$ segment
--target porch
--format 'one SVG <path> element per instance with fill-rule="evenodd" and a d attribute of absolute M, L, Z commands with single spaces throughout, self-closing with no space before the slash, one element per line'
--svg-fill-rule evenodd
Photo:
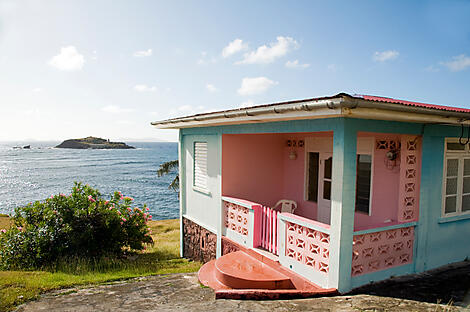
<path fill-rule="evenodd" d="M 413 271 L 415 240 L 415 229 L 418 220 L 419 186 L 421 150 L 420 136 L 389 133 L 357 132 L 354 136 L 343 133 L 341 137 L 332 131 L 305 133 L 251 134 L 223 134 L 222 139 L 222 235 L 242 246 L 260 253 L 323 288 L 349 289 L 383 277 Z M 297 202 L 297 209 L 292 213 L 271 209 L 281 198 Z M 222 247 L 222 255 L 230 251 Z"/>

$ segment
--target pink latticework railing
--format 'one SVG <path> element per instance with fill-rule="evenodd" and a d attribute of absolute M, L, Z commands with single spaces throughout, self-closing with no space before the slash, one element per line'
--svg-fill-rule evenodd
<path fill-rule="evenodd" d="M 240 234 L 246 236 L 248 235 L 248 225 L 249 209 L 239 205 L 225 201 L 223 201 L 224 211 L 224 226 L 227 228 L 239 233 Z"/>
<path fill-rule="evenodd" d="M 420 175 L 419 171 L 420 167 L 420 145 L 421 141 L 419 137 L 411 136 L 402 136 L 401 143 L 400 181 L 398 213 L 398 221 L 403 222 L 418 221 L 419 193 Z"/>
<path fill-rule="evenodd" d="M 355 276 L 385 269 L 411 263 L 413 258 L 414 227 L 407 227 L 403 228 L 359 235 L 355 235 L 353 241 L 352 270 L 351 275 Z"/>
<path fill-rule="evenodd" d="M 320 231 L 311 229 L 295 223 L 286 222 L 286 256 L 291 258 L 301 263 L 311 267 L 316 271 L 325 273 L 329 273 L 329 245 L 330 239 L 329 235 Z"/>
<path fill-rule="evenodd" d="M 260 210 L 261 235 L 260 242 L 260 246 L 265 249 L 277 255 L 278 253 L 278 211 L 274 210 L 269 207 L 263 206 Z"/>

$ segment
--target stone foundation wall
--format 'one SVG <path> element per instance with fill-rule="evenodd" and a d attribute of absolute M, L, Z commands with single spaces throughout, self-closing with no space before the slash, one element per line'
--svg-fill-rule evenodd
<path fill-rule="evenodd" d="M 192 221 L 183 217 L 183 256 L 189 259 L 205 263 L 216 258 L 217 235 L 208 230 Z"/>
<path fill-rule="evenodd" d="M 233 242 L 229 239 L 225 237 L 222 237 L 221 241 L 222 245 L 222 255 L 225 255 L 229 253 L 239 251 L 240 249 L 240 248 L 237 244 Z"/>

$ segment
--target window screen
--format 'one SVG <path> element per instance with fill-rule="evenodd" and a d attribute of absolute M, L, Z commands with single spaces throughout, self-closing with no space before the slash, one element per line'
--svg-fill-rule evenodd
<path fill-rule="evenodd" d="M 307 200 L 317 202 L 318 200 L 318 187 L 319 165 L 319 153 L 317 152 L 309 152 L 308 155 L 308 185 Z"/>
<path fill-rule="evenodd" d="M 207 172 L 207 142 L 195 142 L 194 147 L 194 186 L 204 189 L 207 189 L 207 181 L 208 177 Z"/>
<path fill-rule="evenodd" d="M 361 154 L 357 156 L 357 166 L 356 189 L 356 197 L 355 210 L 361 212 L 369 214 L 370 201 L 371 179 L 372 163 L 372 159 L 371 155 Z"/>

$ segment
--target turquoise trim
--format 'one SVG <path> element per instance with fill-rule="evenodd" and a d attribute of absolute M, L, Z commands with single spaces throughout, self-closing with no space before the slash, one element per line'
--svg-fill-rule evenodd
<path fill-rule="evenodd" d="M 365 230 L 357 231 L 354 232 L 354 235 L 360 235 L 364 234 L 380 232 L 390 230 L 408 227 L 415 226 L 419 223 L 417 222 L 409 222 L 411 223 L 406 223 L 398 224 L 390 226 L 375 228 Z"/>
<path fill-rule="evenodd" d="M 184 164 L 185 162 L 183 146 L 184 146 L 184 137 L 181 130 L 179 130 L 178 158 L 179 165 L 178 172 L 180 180 L 179 188 L 180 202 L 179 200 L 180 216 L 180 256 L 183 257 L 184 249 L 183 251 L 184 246 L 183 225 L 183 216 L 185 212 L 186 198 L 185 186 L 186 184 L 186 176 L 185 172 L 186 172 Z"/>
<path fill-rule="evenodd" d="M 185 134 L 197 135 L 220 134 L 237 134 L 260 133 L 285 133 L 308 132 L 335 131 L 344 124 L 346 119 L 349 126 L 352 130 L 357 131 L 383 133 L 407 134 L 420 135 L 423 128 L 422 124 L 401 122 L 347 118 L 334 118 L 314 119 L 273 122 L 255 123 L 236 125 L 231 125 L 207 127 L 188 128 L 180 129 Z"/>
<path fill-rule="evenodd" d="M 443 223 L 454 222 L 459 221 L 466 220 L 470 219 L 470 214 L 468 213 L 466 213 L 466 214 L 454 216 L 448 217 L 442 217 L 438 219 L 438 223 Z"/>
<path fill-rule="evenodd" d="M 294 218 L 291 217 L 281 213 L 282 214 L 278 214 L 278 219 L 284 221 L 285 221 L 303 226 L 323 233 L 330 234 L 330 229 L 322 227 L 313 223 L 312 223 Z"/>
<path fill-rule="evenodd" d="M 341 294 L 351 289 L 351 268 L 353 245 L 353 229 L 354 223 L 355 201 L 356 170 L 357 132 L 354 121 L 349 119 L 345 119 L 333 134 L 333 157 L 332 180 L 331 209 L 330 241 L 329 278 L 329 287 L 337 288 Z"/>
<path fill-rule="evenodd" d="M 351 281 L 352 289 L 372 282 L 381 281 L 389 278 L 393 276 L 397 276 L 414 273 L 414 263 L 409 263 L 411 264 L 407 264 L 399 266 L 384 270 L 374 272 L 353 277 L 352 277 Z"/>

